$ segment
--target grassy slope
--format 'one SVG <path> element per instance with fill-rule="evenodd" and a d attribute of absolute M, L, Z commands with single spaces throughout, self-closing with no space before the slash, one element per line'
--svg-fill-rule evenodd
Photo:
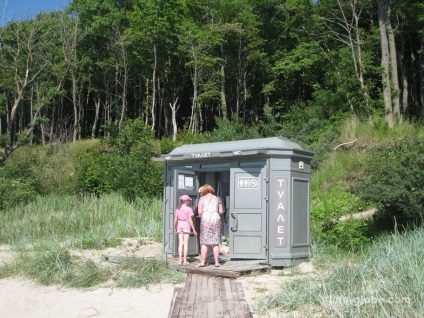
<path fill-rule="evenodd" d="M 271 309 L 287 313 L 294 310 L 299 311 L 308 316 L 341 317 L 420 317 L 424 312 L 424 270 L 421 263 L 424 258 L 424 229 L 420 228 L 401 234 L 397 232 L 380 237 L 368 247 L 358 252 L 347 252 L 339 249 L 333 244 L 323 243 L 317 238 L 322 235 L 322 222 L 336 217 L 371 208 L 344 190 L 361 174 L 370 152 L 375 146 L 390 145 L 395 138 L 407 138 L 414 137 L 421 140 L 424 136 L 424 130 L 407 122 L 389 130 L 384 124 L 380 127 L 350 119 L 344 123 L 340 137 L 340 143 L 355 142 L 346 147 L 334 151 L 318 170 L 313 172 L 311 183 L 312 203 L 312 229 L 315 241 L 313 262 L 322 274 L 318 277 L 299 278 L 291 283 L 283 285 L 280 292 L 265 298 L 258 302 L 257 309 L 262 314 Z M 337 232 L 340 236 L 334 238 L 336 242 L 341 242 L 345 239 L 350 239 L 347 225 L 345 231 Z"/>

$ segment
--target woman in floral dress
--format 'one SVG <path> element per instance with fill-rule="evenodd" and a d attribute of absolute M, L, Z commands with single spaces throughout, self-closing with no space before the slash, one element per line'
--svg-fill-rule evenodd
<path fill-rule="evenodd" d="M 202 186 L 200 191 L 201 197 L 198 204 L 198 213 L 201 217 L 200 230 L 201 258 L 200 267 L 204 267 L 209 245 L 213 251 L 216 267 L 220 267 L 219 260 L 219 246 L 221 243 L 221 216 L 223 213 L 223 206 L 220 198 L 215 195 L 215 190 L 208 183 Z"/>

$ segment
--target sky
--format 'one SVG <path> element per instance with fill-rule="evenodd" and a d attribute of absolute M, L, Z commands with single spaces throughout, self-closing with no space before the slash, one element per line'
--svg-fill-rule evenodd
<path fill-rule="evenodd" d="M 39 12 L 48 12 L 56 10 L 61 10 L 65 9 L 67 5 L 72 1 L 70 0 L 0 0 L 0 26 L 6 25 L 9 21 L 13 20 L 17 21 L 19 20 L 23 20 L 35 17 Z"/>

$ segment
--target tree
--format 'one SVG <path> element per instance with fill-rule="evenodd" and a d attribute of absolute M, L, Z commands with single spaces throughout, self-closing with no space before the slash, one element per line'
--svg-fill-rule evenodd
<path fill-rule="evenodd" d="M 40 91 L 41 87 L 36 84 L 38 80 L 47 75 L 47 70 L 50 65 L 51 60 L 49 55 L 52 50 L 52 45 L 55 41 L 48 36 L 53 30 L 53 25 L 49 23 L 47 15 L 41 14 L 33 19 L 21 22 L 11 22 L 4 28 L 0 30 L 0 61 L 3 68 L 2 85 L 7 97 L 6 103 L 10 105 L 7 109 L 8 131 L 10 138 L 10 142 L 6 150 L 6 159 L 18 146 L 16 135 L 17 131 L 22 131 L 27 129 L 26 137 L 30 136 L 41 112 L 42 108 L 48 104 L 52 94 L 57 93 L 61 87 L 61 83 L 51 91 L 47 88 Z M 24 101 L 25 97 L 29 95 L 33 96 L 34 92 L 38 95 L 39 101 L 34 109 L 33 98 L 27 109 Z M 21 120 L 17 123 L 18 113 Z"/>
<path fill-rule="evenodd" d="M 381 47 L 381 63 L 383 71 L 382 77 L 383 85 L 383 92 L 386 120 L 391 128 L 394 124 L 394 123 L 401 120 L 399 92 L 398 70 L 396 46 L 395 43 L 395 39 L 391 23 L 391 12 L 388 0 L 378 0 L 378 12 Z"/>
<path fill-rule="evenodd" d="M 369 109 L 370 103 L 370 97 L 369 92 L 370 88 L 367 85 L 365 76 L 368 66 L 364 57 L 363 49 L 364 43 L 363 37 L 365 33 L 363 19 L 364 10 L 369 9 L 370 5 L 370 1 L 346 0 L 338 0 L 334 2 L 329 2 L 325 1 L 320 4 L 321 12 L 319 16 L 322 21 L 326 35 L 332 40 L 340 43 L 349 49 L 351 59 L 351 63 L 363 100 Z M 358 112 L 357 106 L 350 102 L 351 110 Z M 337 71 L 342 78 L 346 76 L 340 74 L 341 69 L 337 67 Z M 324 47 L 322 52 L 328 52 L 328 48 Z M 351 96 L 347 95 L 348 100 L 351 100 Z"/>

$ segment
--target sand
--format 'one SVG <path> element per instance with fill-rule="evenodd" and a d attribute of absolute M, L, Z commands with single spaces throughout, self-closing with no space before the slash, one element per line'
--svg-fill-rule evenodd
<path fill-rule="evenodd" d="M 91 317 L 114 318 L 138 317 L 143 318 L 168 318 L 175 287 L 182 287 L 184 283 L 178 285 L 166 284 L 152 285 L 147 288 L 128 288 L 96 287 L 86 290 L 65 288 L 58 286 L 41 286 L 29 280 L 18 277 L 0 279 L 0 318 L 70 318 Z M 237 278 L 242 284 L 247 302 L 253 313 L 255 302 L 260 298 L 277 291 L 281 284 L 294 278 L 288 270 L 273 270 L 269 273 L 254 275 L 248 275 Z M 104 261 L 104 255 L 123 256 L 128 255 L 150 257 L 161 255 L 162 244 L 155 242 L 143 245 L 137 244 L 137 239 L 124 239 L 121 246 L 101 251 L 88 250 L 80 251 L 70 251 L 74 255 L 87 257 L 99 262 Z M 15 255 L 8 246 L 0 245 L 0 264 L 12 261 Z M 305 263 L 298 266 L 298 271 L 304 274 L 312 274 L 314 270 L 311 263 Z M 281 314 L 273 315 L 267 312 L 266 317 L 282 317 Z M 253 317 L 260 318 L 254 312 Z"/>
<path fill-rule="evenodd" d="M 65 289 L 59 287 L 39 286 L 27 280 L 16 278 L 0 279 L 0 317 L 5 318 L 59 318 L 93 317 L 114 318 L 137 317 L 150 318 L 168 317 L 172 297 L 175 285 L 158 285 L 152 286 L 147 290 L 143 288 L 133 289 L 101 288 L 96 288 L 89 290 Z"/>

